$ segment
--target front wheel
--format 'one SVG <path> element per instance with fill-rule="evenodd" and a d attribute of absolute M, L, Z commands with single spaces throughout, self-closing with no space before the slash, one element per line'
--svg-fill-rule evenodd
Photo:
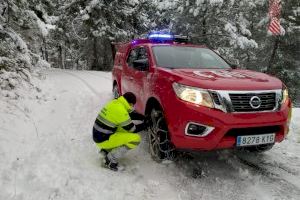
<path fill-rule="evenodd" d="M 170 140 L 169 135 L 168 128 L 164 117 L 162 111 L 156 109 L 152 109 L 150 116 L 151 120 L 151 124 L 149 132 L 149 142 L 150 152 L 151 156 L 155 161 L 160 162 L 163 160 L 171 160 L 175 159 L 176 155 L 176 153 L 175 149 Z"/>

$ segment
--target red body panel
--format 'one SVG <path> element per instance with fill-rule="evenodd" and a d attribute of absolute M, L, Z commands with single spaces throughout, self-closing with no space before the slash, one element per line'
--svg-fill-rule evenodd
<path fill-rule="evenodd" d="M 280 131 L 276 133 L 276 142 L 281 142 L 288 133 L 283 131 L 286 130 L 288 114 L 290 107 L 290 103 L 286 104 L 279 112 L 251 113 L 225 113 L 221 111 L 193 105 L 188 105 L 184 102 L 170 101 L 166 109 L 168 124 L 176 124 L 176 126 L 169 126 L 169 130 L 171 133 L 172 141 L 177 148 L 183 149 L 210 150 L 220 148 L 231 148 L 235 146 L 236 142 L 236 138 L 234 137 L 225 135 L 231 128 L 245 128 L 280 125 Z M 211 126 L 216 128 L 207 136 L 202 138 L 188 136 L 184 134 L 185 126 L 190 121 L 196 122 Z M 177 108 L 172 110 L 172 106 Z"/>
<path fill-rule="evenodd" d="M 224 148 L 233 148 L 236 144 L 236 136 L 225 136 L 229 130 L 235 128 L 244 128 L 270 126 L 279 125 L 280 129 L 276 134 L 276 142 L 281 142 L 285 137 L 287 133 L 288 115 L 291 108 L 291 103 L 289 99 L 278 111 L 247 113 L 227 113 L 220 110 L 200 106 L 180 100 L 176 95 L 172 87 L 172 82 L 178 82 L 182 84 L 206 89 L 243 91 L 244 90 L 261 90 L 282 89 L 282 82 L 278 79 L 269 75 L 257 72 L 246 70 L 195 69 L 169 69 L 161 67 L 155 65 L 155 59 L 151 49 L 152 46 L 161 44 L 154 44 L 145 40 L 141 43 L 129 43 L 125 45 L 117 55 L 122 61 L 114 65 L 113 72 L 113 80 L 117 82 L 119 89 L 122 94 L 128 91 L 135 93 L 137 98 L 136 110 L 141 113 L 145 112 L 147 102 L 150 97 L 155 98 L 160 104 L 166 118 L 172 143 L 179 149 L 204 150 L 210 150 Z M 150 67 L 148 71 L 138 71 L 128 67 L 126 63 L 128 52 L 137 46 L 142 46 L 148 49 Z M 216 128 L 210 134 L 204 137 L 197 137 L 185 135 L 185 128 L 187 123 L 193 121 Z M 162 44 L 165 45 L 179 45 L 177 44 Z"/>

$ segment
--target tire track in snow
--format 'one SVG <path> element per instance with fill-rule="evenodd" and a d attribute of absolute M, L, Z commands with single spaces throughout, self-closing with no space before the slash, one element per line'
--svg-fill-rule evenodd
<path fill-rule="evenodd" d="M 79 72 L 85 72 L 83 73 L 82 74 L 90 76 L 91 75 L 94 77 L 98 78 L 96 79 L 102 78 L 110 81 L 110 82 L 112 86 L 112 79 L 108 77 L 104 76 L 106 74 L 102 74 L 102 76 L 99 76 L 91 72 L 91 71 L 84 70 Z M 111 87 L 109 94 L 109 99 L 107 100 L 113 99 L 112 93 L 112 89 Z M 97 110 L 99 109 L 99 105 L 98 105 L 93 109 L 97 109 Z M 97 95 L 103 97 L 103 94 L 99 95 L 101 94 Z"/>
<path fill-rule="evenodd" d="M 300 197 L 300 188 L 296 185 L 283 178 L 282 177 L 282 173 L 278 172 L 278 173 L 275 171 L 258 163 L 247 160 L 247 159 L 237 156 L 227 164 L 231 164 L 234 168 L 239 168 L 243 170 L 245 169 L 248 170 L 254 174 L 252 175 L 260 175 L 262 176 L 263 184 L 267 183 L 270 187 L 271 184 L 273 188 L 276 187 L 279 189 L 271 191 L 274 195 L 274 192 L 281 199 L 291 199 L 285 195 L 286 191 L 288 191 L 291 198 L 296 197 Z M 277 170 L 283 171 L 290 174 L 291 175 L 296 175 L 295 173 L 282 169 L 284 167 L 279 167 L 271 165 L 273 167 Z"/>
<path fill-rule="evenodd" d="M 92 87 L 94 86 L 92 86 L 85 80 L 81 77 L 70 72 L 66 71 L 60 71 L 62 72 L 69 75 L 74 77 L 81 81 L 88 89 L 89 87 L 89 90 L 97 96 L 101 96 L 101 94 Z M 105 78 L 100 76 L 99 76 L 99 78 Z"/>
<path fill-rule="evenodd" d="M 98 78 L 100 78 L 98 77 L 104 78 L 110 81 L 111 81 L 111 78 L 110 78 L 103 76 L 99 76 L 95 74 L 91 71 L 84 70 L 86 71 L 83 71 L 90 75 L 92 75 Z"/>
<path fill-rule="evenodd" d="M 182 172 L 186 177 L 193 178 L 188 180 L 185 184 L 181 184 L 181 187 L 178 188 L 188 192 L 190 194 L 188 196 L 192 199 L 192 197 L 199 195 L 193 191 L 190 191 L 185 185 L 192 185 L 194 181 L 201 180 L 205 182 L 210 180 L 212 177 L 217 176 L 218 178 L 218 173 L 215 172 L 220 169 L 214 167 L 215 163 L 224 168 L 231 169 L 229 174 L 233 175 L 234 179 L 241 180 L 240 185 L 233 185 L 235 190 L 242 192 L 246 192 L 242 189 L 244 183 L 250 182 L 254 185 L 255 191 L 257 187 L 264 188 L 263 191 L 265 191 L 267 196 L 272 196 L 277 198 L 274 199 L 285 199 L 290 200 L 295 199 L 300 199 L 300 190 L 299 186 L 292 181 L 291 183 L 285 176 L 294 176 L 298 173 L 288 169 L 283 166 L 278 166 L 270 164 L 265 165 L 265 163 L 259 163 L 247 159 L 239 158 L 236 154 L 232 153 L 223 155 L 221 151 L 221 158 L 217 159 L 217 162 L 213 162 L 213 159 L 206 157 L 200 157 L 196 156 L 187 162 L 184 158 L 179 163 L 175 163 L 177 171 Z M 199 176 L 194 177 L 193 171 L 195 167 L 201 169 L 204 173 Z M 226 175 L 222 179 L 227 180 Z M 178 181 L 184 180 L 181 177 Z M 237 173 L 232 173 L 233 170 Z"/>
<path fill-rule="evenodd" d="M 263 174 L 266 175 L 278 176 L 279 175 L 275 173 L 270 171 L 270 169 L 268 169 L 257 163 L 252 162 L 240 157 L 238 157 L 239 161 L 244 164 L 249 166 L 254 169 Z M 292 170 L 285 167 L 281 165 L 278 165 L 278 166 L 268 163 L 262 163 L 263 165 L 271 167 L 275 169 L 279 169 L 288 173 L 292 175 L 298 175 L 298 173 L 293 171 Z"/>
<path fill-rule="evenodd" d="M 263 167 L 258 165 L 257 163 L 254 163 L 242 158 L 238 157 L 237 157 L 240 163 L 246 166 L 251 168 L 256 172 L 268 177 L 274 176 L 272 177 L 278 177 L 278 174 L 274 173 Z"/>

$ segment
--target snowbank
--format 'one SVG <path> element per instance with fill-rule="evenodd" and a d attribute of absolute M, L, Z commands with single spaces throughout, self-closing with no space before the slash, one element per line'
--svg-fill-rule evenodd
<path fill-rule="evenodd" d="M 3 96 L 15 99 L 19 98 L 21 96 L 25 96 L 31 89 L 36 89 L 39 93 L 40 89 L 37 84 L 38 80 L 41 76 L 38 71 L 45 68 L 49 68 L 50 66 L 46 61 L 42 60 L 39 56 L 32 53 L 28 48 L 26 44 L 20 36 L 16 32 L 9 28 L 0 27 L 0 33 L 3 38 L 0 42 L 0 96 Z"/>

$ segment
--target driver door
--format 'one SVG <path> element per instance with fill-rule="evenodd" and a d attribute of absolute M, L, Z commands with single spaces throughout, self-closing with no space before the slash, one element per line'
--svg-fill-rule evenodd
<path fill-rule="evenodd" d="M 136 111 L 140 113 L 144 113 L 143 108 L 144 94 L 144 89 L 146 81 L 146 77 L 148 73 L 149 67 L 149 63 L 147 68 L 147 66 L 140 66 L 135 63 L 135 61 L 146 60 L 148 61 L 149 59 L 147 47 L 142 46 L 138 46 L 130 50 L 129 54 L 128 55 L 126 64 L 124 72 L 123 84 L 121 85 L 124 87 L 122 91 L 127 92 L 131 92 L 135 94 L 137 99 L 137 103 L 135 106 Z"/>

